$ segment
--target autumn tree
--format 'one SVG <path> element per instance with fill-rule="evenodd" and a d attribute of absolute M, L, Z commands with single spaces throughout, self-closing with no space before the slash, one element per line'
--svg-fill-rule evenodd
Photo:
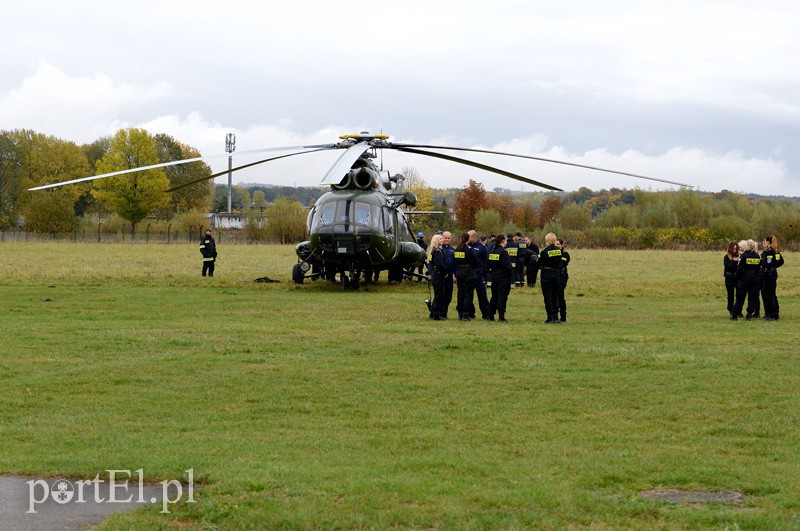
<path fill-rule="evenodd" d="M 268 235 L 277 240 L 282 244 L 287 243 L 297 242 L 303 239 L 306 234 L 306 223 L 308 211 L 302 204 L 296 201 L 291 201 L 287 198 L 283 197 L 279 197 L 265 210 L 266 220 L 266 228 Z"/>
<path fill-rule="evenodd" d="M 192 162 L 164 167 L 164 171 L 169 181 L 169 188 L 173 188 L 193 182 L 194 184 L 182 187 L 172 192 L 170 202 L 161 212 L 163 217 L 169 217 L 179 212 L 186 212 L 192 210 L 205 210 L 210 206 L 214 186 L 210 179 L 198 182 L 194 182 L 212 175 L 211 168 L 205 163 L 201 161 Z M 201 156 L 197 149 L 177 141 L 171 136 L 164 134 L 159 134 L 154 137 L 158 148 L 158 158 L 161 163 L 197 158 Z"/>
<path fill-rule="evenodd" d="M 514 205 L 511 216 L 511 221 L 518 227 L 528 230 L 535 229 L 538 225 L 538 213 L 532 204 L 528 202 L 520 203 Z"/>
<path fill-rule="evenodd" d="M 512 221 L 515 205 L 513 199 L 508 194 L 490 193 L 486 196 L 485 208 L 496 211 L 500 216 L 504 224 Z"/>
<path fill-rule="evenodd" d="M 432 210 L 434 201 L 433 191 L 415 168 L 411 167 L 403 167 L 400 173 L 404 176 L 404 186 L 406 190 L 414 193 L 417 199 L 417 203 L 413 210 Z"/>
<path fill-rule="evenodd" d="M 562 199 L 558 196 L 553 195 L 546 198 L 540 207 L 538 224 L 540 228 L 549 222 L 555 222 L 564 206 Z"/>
<path fill-rule="evenodd" d="M 74 217 L 74 206 L 79 197 L 89 189 L 90 184 L 84 183 L 65 186 L 45 197 L 46 190 L 30 192 L 26 190 L 31 187 L 85 177 L 89 174 L 89 165 L 82 149 L 75 144 L 55 137 L 28 130 L 18 130 L 11 133 L 11 137 L 18 147 L 21 180 L 16 195 L 17 210 L 23 214 L 29 226 L 28 220 L 35 220 L 35 230 L 43 232 L 68 232 L 75 221 L 64 221 L 68 217 Z M 41 208 L 47 209 L 51 212 L 33 212 Z M 55 219 L 56 212 L 59 222 L 51 224 Z"/>
<path fill-rule="evenodd" d="M 21 150 L 15 141 L 11 132 L 0 131 L 0 229 L 5 229 L 15 225 L 19 214 L 18 199 L 22 190 L 22 176 L 23 170 Z"/>
<path fill-rule="evenodd" d="M 500 214 L 498 211 L 491 209 L 480 209 L 476 214 L 475 230 L 480 234 L 484 235 L 493 234 L 497 234 L 501 232 L 503 227 L 503 222 Z"/>
<path fill-rule="evenodd" d="M 468 185 L 460 191 L 456 193 L 455 202 L 453 209 L 458 227 L 466 230 L 475 228 L 475 216 L 478 210 L 486 207 L 487 203 L 487 193 L 482 184 L 470 179 Z"/>
<path fill-rule="evenodd" d="M 169 188 L 169 181 L 162 168 L 148 170 L 104 178 L 94 181 L 93 196 L 98 200 L 104 202 L 109 211 L 115 212 L 123 219 L 131 223 L 133 235 L 135 233 L 135 225 L 146 217 L 155 209 L 169 204 L 170 195 L 164 192 Z M 121 129 L 111 140 L 109 150 L 97 163 L 97 174 L 107 173 L 159 163 L 158 144 L 144 129 Z"/>

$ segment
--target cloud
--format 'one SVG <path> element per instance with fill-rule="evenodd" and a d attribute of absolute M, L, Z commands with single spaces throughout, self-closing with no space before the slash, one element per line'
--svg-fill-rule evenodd
<path fill-rule="evenodd" d="M 3 126 L 8 129 L 31 129 L 81 143 L 90 142 L 101 136 L 109 134 L 130 123 L 128 116 L 154 102 L 174 95 L 175 89 L 170 83 L 162 82 L 149 86 L 138 86 L 122 83 L 117 83 L 104 73 L 98 72 L 91 76 L 71 77 L 60 69 L 44 61 L 40 61 L 31 75 L 23 79 L 19 86 L 0 96 L 0 114 L 3 118 Z"/>

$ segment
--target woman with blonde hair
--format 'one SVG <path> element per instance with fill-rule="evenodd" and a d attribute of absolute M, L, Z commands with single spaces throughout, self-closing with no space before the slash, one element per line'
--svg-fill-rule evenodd
<path fill-rule="evenodd" d="M 443 302 L 445 278 L 445 270 L 444 255 L 441 248 L 443 239 L 442 235 L 436 234 L 431 238 L 428 250 L 428 277 L 433 287 L 433 299 L 430 312 L 430 319 L 437 320 L 443 320 Z"/>

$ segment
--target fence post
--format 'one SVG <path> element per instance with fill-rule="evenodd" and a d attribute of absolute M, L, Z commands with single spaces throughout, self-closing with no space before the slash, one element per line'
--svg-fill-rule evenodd
<path fill-rule="evenodd" d="M 167 235 L 167 244 L 171 243 L 170 242 L 171 224 L 171 222 L 168 226 Z"/>
<path fill-rule="evenodd" d="M 102 221 L 98 223 L 97 232 L 97 242 L 100 243 L 101 241 L 101 237 L 100 228 L 103 223 Z"/>
<path fill-rule="evenodd" d="M 146 243 L 149 243 L 149 235 L 150 223 L 148 223 L 146 229 Z"/>

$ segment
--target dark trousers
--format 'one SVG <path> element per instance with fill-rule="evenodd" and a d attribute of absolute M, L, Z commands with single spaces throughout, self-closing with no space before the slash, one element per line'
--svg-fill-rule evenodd
<path fill-rule="evenodd" d="M 515 270 L 516 274 L 515 283 L 519 284 L 523 284 L 525 280 L 525 268 L 524 261 L 518 259 Z"/>
<path fill-rule="evenodd" d="M 764 317 L 779 317 L 779 306 L 776 291 L 777 278 L 773 277 L 765 277 L 762 278 L 761 287 L 761 295 L 763 300 L 764 312 Z"/>
<path fill-rule="evenodd" d="M 529 287 L 533 287 L 536 283 L 536 279 L 538 271 L 538 267 L 535 265 L 529 265 L 526 272 L 527 278 L 527 283 Z"/>
<path fill-rule="evenodd" d="M 474 292 L 475 288 L 474 279 L 458 279 L 457 288 L 457 310 L 459 317 L 464 316 L 468 317 L 475 314 L 474 297 Z"/>
<path fill-rule="evenodd" d="M 558 292 L 559 296 L 559 308 L 560 320 L 566 321 L 567 309 L 565 298 L 565 290 L 568 282 L 568 278 L 561 277 L 559 280 L 559 288 Z"/>
<path fill-rule="evenodd" d="M 453 277 L 452 273 L 445 275 L 444 280 L 442 312 L 441 317 L 447 317 L 448 310 L 452 300 L 453 292 Z"/>
<path fill-rule="evenodd" d="M 433 297 L 431 311 L 431 317 L 435 318 L 443 316 L 442 309 L 444 298 L 444 290 L 445 282 L 432 282 L 433 293 Z"/>
<path fill-rule="evenodd" d="M 734 312 L 736 297 L 736 291 L 737 281 L 735 277 L 731 277 L 725 276 L 725 284 L 727 295 L 727 309 L 730 314 Z"/>
<path fill-rule="evenodd" d="M 557 273 L 554 275 L 543 272 L 541 278 L 541 286 L 547 318 L 549 320 L 553 320 L 559 318 L 559 280 Z"/>
<path fill-rule="evenodd" d="M 202 272 L 202 276 L 213 276 L 215 266 L 215 262 L 214 260 L 210 260 L 208 261 L 204 261 L 203 263 Z"/>
<path fill-rule="evenodd" d="M 474 281 L 474 288 L 478 300 L 478 304 L 482 317 L 489 317 L 489 301 L 486 290 L 485 282 L 483 277 L 483 273 L 480 273 Z M 470 316 L 475 317 L 474 311 Z"/>
<path fill-rule="evenodd" d="M 759 288 L 760 286 L 759 279 L 751 279 L 745 278 L 738 281 L 736 295 L 736 304 L 734 308 L 734 313 L 738 315 L 742 313 L 745 298 L 746 296 L 748 301 L 747 310 L 747 316 L 751 317 L 757 314 L 760 306 L 759 295 Z"/>
<path fill-rule="evenodd" d="M 512 280 L 510 279 L 494 280 L 492 281 L 491 290 L 491 299 L 489 303 L 488 314 L 489 317 L 493 317 L 497 311 L 502 319 L 505 315 L 507 302 L 510 293 Z"/>

